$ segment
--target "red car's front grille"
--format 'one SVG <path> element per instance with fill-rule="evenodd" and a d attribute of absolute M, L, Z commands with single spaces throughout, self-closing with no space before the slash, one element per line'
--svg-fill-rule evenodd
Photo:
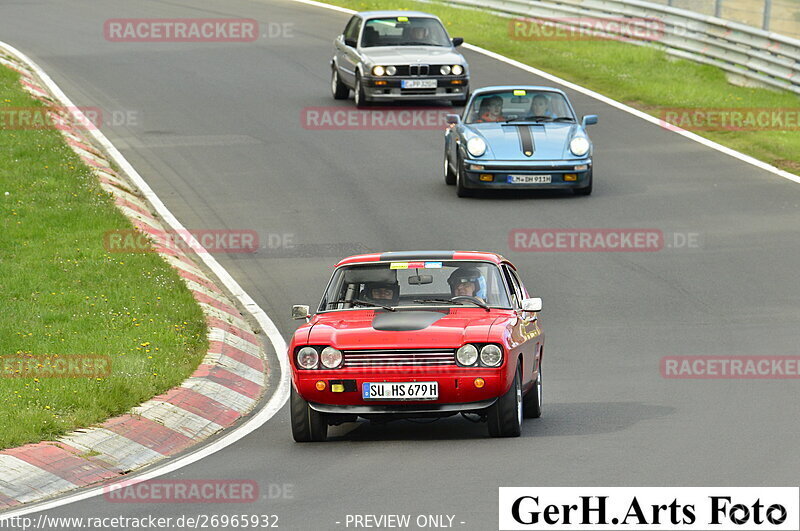
<path fill-rule="evenodd" d="M 442 366 L 455 365 L 455 349 L 377 349 L 373 350 L 343 350 L 344 361 L 342 366 L 351 368 L 364 367 L 415 366 Z"/>

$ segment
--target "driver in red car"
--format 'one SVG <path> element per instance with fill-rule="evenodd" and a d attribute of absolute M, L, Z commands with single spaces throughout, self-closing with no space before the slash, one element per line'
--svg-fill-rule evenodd
<path fill-rule="evenodd" d="M 452 296 L 463 296 L 480 298 L 481 300 L 485 300 L 486 294 L 486 284 L 485 280 L 477 268 L 469 267 L 463 267 L 455 270 L 448 279 L 448 283 L 450 287 Z"/>

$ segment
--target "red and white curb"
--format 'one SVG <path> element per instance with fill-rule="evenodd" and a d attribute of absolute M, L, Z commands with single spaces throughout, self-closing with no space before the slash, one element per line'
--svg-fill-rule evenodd
<path fill-rule="evenodd" d="M 231 425 L 254 408 L 265 391 L 269 369 L 261 341 L 233 302 L 167 235 L 182 232 L 189 248 L 203 250 L 155 196 L 140 177 L 100 132 L 86 129 L 80 113 L 41 70 L 21 53 L 0 42 L 0 63 L 19 72 L 23 88 L 41 102 L 51 107 L 48 114 L 71 148 L 94 172 L 104 190 L 111 193 L 117 206 L 141 232 L 149 236 L 155 249 L 181 276 L 205 314 L 208 327 L 209 350 L 197 370 L 181 385 L 134 408 L 126 414 L 107 420 L 99 425 L 75 431 L 58 439 L 0 451 L 0 510 L 42 500 L 69 491 L 112 480 L 181 452 Z M 265 408 L 258 413 L 257 425 L 237 428 L 236 441 L 267 420 L 285 403 L 288 390 L 284 358 L 285 344 L 270 320 L 212 257 L 198 255 L 237 299 L 258 320 L 279 356 L 282 378 Z M 95 143 L 99 143 L 126 172 L 125 176 L 119 174 Z M 206 454 L 224 447 L 216 441 Z M 185 465 L 202 457 L 195 454 Z M 148 197 L 153 209 L 142 196 Z M 134 193 L 137 188 L 145 193 Z"/>

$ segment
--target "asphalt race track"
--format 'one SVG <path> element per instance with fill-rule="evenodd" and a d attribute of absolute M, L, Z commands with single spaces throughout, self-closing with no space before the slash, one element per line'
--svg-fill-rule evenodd
<path fill-rule="evenodd" d="M 354 104 L 330 98 L 328 65 L 334 37 L 342 30 L 348 15 L 282 0 L 105 0 L 1 0 L 0 38 L 35 59 L 78 105 L 98 107 L 113 120 L 103 130 L 187 228 L 256 230 L 264 248 L 257 254 L 219 254 L 217 258 L 289 338 L 297 324 L 288 317 L 291 304 L 316 304 L 338 258 L 360 251 L 420 249 L 475 249 L 501 252 L 517 265 L 530 291 L 544 300 L 542 320 L 547 335 L 543 418 L 525 422 L 521 439 L 489 439 L 484 426 L 455 417 L 433 423 L 351 424 L 332 429 L 328 444 L 297 444 L 291 440 L 287 406 L 258 431 L 222 451 L 166 477 L 189 479 L 253 479 L 261 485 L 262 501 L 244 505 L 115 504 L 97 497 L 49 511 L 50 515 L 77 516 L 216 514 L 276 514 L 282 529 L 344 529 L 346 514 L 448 514 L 459 529 L 481 530 L 497 528 L 498 486 L 788 486 L 797 484 L 798 454 L 797 380 L 682 380 L 661 378 L 660 361 L 663 356 L 727 355 L 798 355 L 800 186 L 585 96 L 567 91 L 579 115 L 598 114 L 601 122 L 588 130 L 595 143 L 595 193 L 589 197 L 547 193 L 459 199 L 441 176 L 442 132 L 438 130 L 315 130 L 302 127 L 304 107 Z M 104 20 L 124 18 L 229 17 L 290 24 L 291 33 L 250 43 L 116 43 L 103 39 Z M 642 228 L 663 230 L 668 244 L 659 252 L 517 252 L 509 247 L 509 231 L 521 228 Z M 468 51 L 474 85 L 543 83 L 533 75 Z M 696 243 L 692 248 L 671 246 L 689 234 Z"/>

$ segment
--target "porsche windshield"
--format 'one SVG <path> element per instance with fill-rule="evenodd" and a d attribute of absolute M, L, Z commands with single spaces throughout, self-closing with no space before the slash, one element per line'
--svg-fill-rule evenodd
<path fill-rule="evenodd" d="M 394 46 L 452 46 L 446 32 L 438 19 L 425 17 L 404 17 L 400 17 L 371 19 L 366 22 L 362 35 L 361 47 Z"/>
<path fill-rule="evenodd" d="M 560 93 L 548 91 L 536 91 L 516 89 L 505 91 L 493 92 L 476 96 L 473 100 L 466 114 L 466 123 L 522 121 L 547 122 L 559 121 L 564 122 L 575 122 L 575 117 L 565 97 Z"/>
<path fill-rule="evenodd" d="M 339 268 L 335 272 L 318 311 L 324 311 L 373 307 L 386 307 L 459 306 L 511 308 L 499 268 L 493 263 L 466 261 L 404 261 L 375 264 L 356 264 Z"/>

